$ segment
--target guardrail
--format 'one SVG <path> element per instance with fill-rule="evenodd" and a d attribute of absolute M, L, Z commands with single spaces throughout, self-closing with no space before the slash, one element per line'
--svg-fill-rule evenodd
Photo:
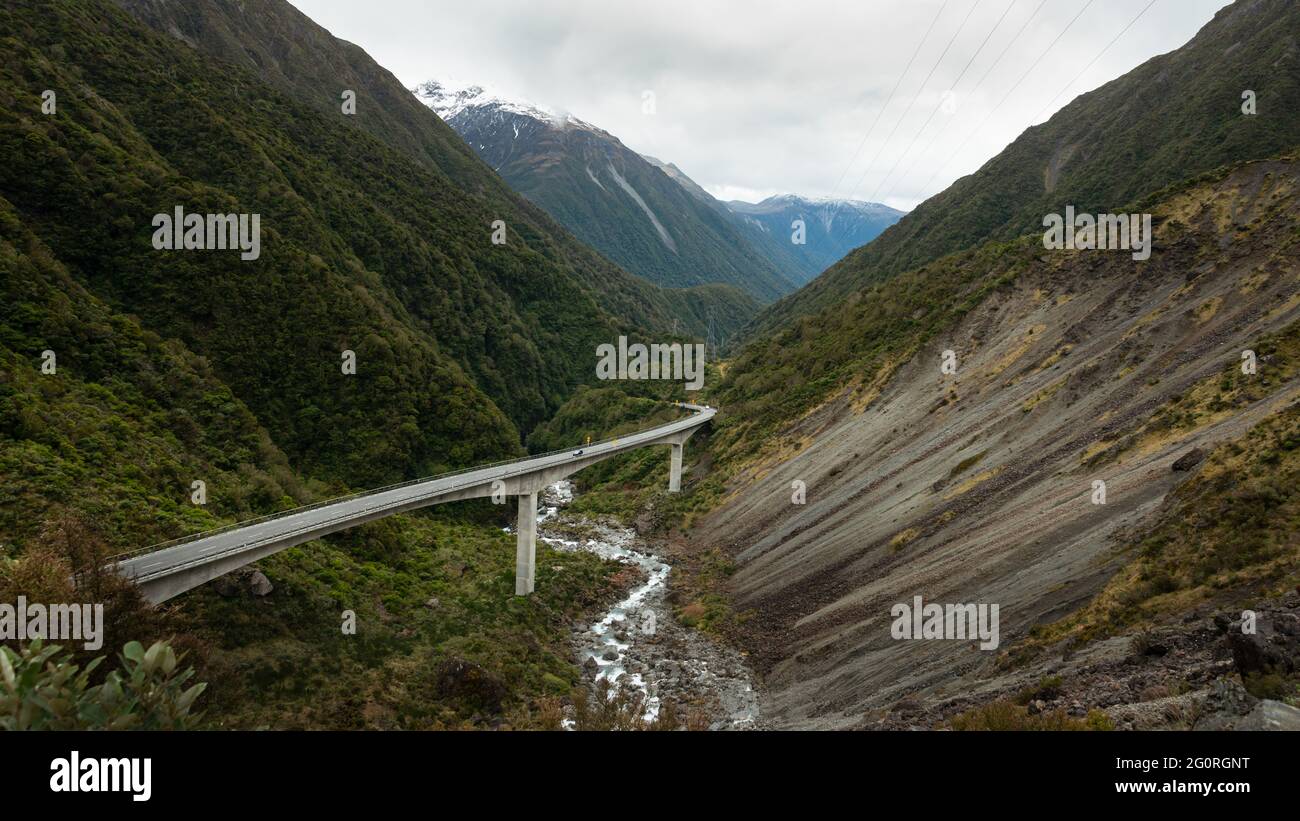
<path fill-rule="evenodd" d="M 520 458 L 464 468 L 320 501 L 298 507 L 237 522 L 109 556 L 108 560 L 116 563 L 252 526 L 304 513 L 328 506 L 479 471 L 537 460 L 572 452 L 574 448 L 564 448 Z M 577 447 L 584 449 L 616 443 L 621 439 L 637 436 L 674 425 L 686 420 L 679 420 L 661 426 L 605 439 Z M 201 561 L 206 562 L 215 557 L 241 551 L 249 547 L 249 542 L 238 547 L 203 557 Z M 364 509 L 357 515 L 408 503 L 409 499 L 397 503 Z M 697 415 L 711 408 L 681 403 L 678 407 L 695 408 Z M 312 528 L 302 528 L 276 535 L 276 539 Z M 531 468 L 526 468 L 514 473 L 502 474 L 506 477 L 531 472 Z M 176 568 L 168 568 L 169 573 Z M 251 544 L 256 547 L 260 542 Z"/>

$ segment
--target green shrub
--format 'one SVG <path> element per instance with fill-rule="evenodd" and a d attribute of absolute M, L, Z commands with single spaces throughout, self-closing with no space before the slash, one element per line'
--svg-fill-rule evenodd
<path fill-rule="evenodd" d="M 0 730 L 120 730 L 129 729 L 170 730 L 191 728 L 200 718 L 189 711 L 206 686 L 201 682 L 186 689 L 184 685 L 194 674 L 193 668 L 179 669 L 179 658 L 166 642 L 156 642 L 146 651 L 139 642 L 127 642 L 119 659 L 121 669 L 109 672 L 101 684 L 91 684 L 93 672 L 104 659 L 100 656 L 81 668 L 63 648 L 36 640 L 16 651 L 0 646 Z"/>
<path fill-rule="evenodd" d="M 1108 717 L 1099 710 L 1092 711 L 1085 720 L 1074 719 L 1059 711 L 1031 715 L 1023 708 L 1007 700 L 1000 700 L 953 717 L 950 721 L 952 729 L 960 731 L 1057 731 L 1108 730 L 1113 728 Z"/>
<path fill-rule="evenodd" d="M 1062 692 L 1062 679 L 1058 676 L 1050 676 L 1041 679 L 1037 685 L 1023 690 L 1017 695 L 1015 702 L 1020 705 L 1026 705 L 1035 700 L 1051 701 L 1059 697 Z"/>
<path fill-rule="evenodd" d="M 1262 699 L 1284 700 L 1297 695 L 1300 690 L 1300 684 L 1288 680 L 1283 676 L 1277 673 L 1260 673 L 1256 672 L 1245 676 L 1243 682 L 1246 690 L 1256 697 Z"/>

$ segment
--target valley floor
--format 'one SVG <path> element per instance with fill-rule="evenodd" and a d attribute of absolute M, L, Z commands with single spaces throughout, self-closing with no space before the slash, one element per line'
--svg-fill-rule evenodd
<path fill-rule="evenodd" d="M 574 625 L 572 643 L 587 684 L 596 700 L 603 696 L 602 686 L 627 690 L 649 723 L 668 712 L 675 722 L 692 729 L 757 729 L 759 718 L 758 697 L 747 662 L 739 651 L 715 637 L 681 624 L 669 600 L 676 559 L 627 527 L 610 520 L 597 521 L 568 515 L 561 510 L 570 498 L 568 482 L 549 489 L 539 521 L 539 537 L 562 552 L 587 552 L 637 569 L 638 579 L 615 604 L 594 618 Z"/>
<path fill-rule="evenodd" d="M 210 688 L 200 704 L 207 727 L 229 729 L 707 729 L 751 729 L 758 724 L 758 698 L 746 660 L 736 649 L 679 621 L 669 600 L 674 561 L 613 516 L 592 517 L 564 510 L 574 491 L 567 481 L 546 490 L 538 516 L 537 590 L 529 598 L 513 596 L 514 535 L 468 510 L 447 515 L 397 517 L 389 523 L 294 548 L 192 591 L 166 606 L 162 627 L 173 631 Z"/>

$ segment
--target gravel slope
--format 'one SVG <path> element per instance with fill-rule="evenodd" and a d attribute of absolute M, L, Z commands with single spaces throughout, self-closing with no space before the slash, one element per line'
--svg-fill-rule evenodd
<path fill-rule="evenodd" d="M 890 606 L 921 594 L 926 601 L 999 603 L 1003 650 L 1035 624 L 1055 620 L 1088 600 L 1113 572 L 1115 535 L 1140 526 L 1182 477 L 1170 465 L 1189 450 L 1235 437 L 1300 394 L 1294 380 L 1266 399 L 1182 435 L 1149 442 L 1090 469 L 1082 459 L 1137 428 L 1164 402 L 1233 365 L 1259 336 L 1300 318 L 1297 163 L 1278 161 L 1243 166 L 1216 183 L 1176 195 L 1155 209 L 1156 248 L 1149 262 L 1135 262 L 1124 252 L 1044 252 L 1012 288 L 995 293 L 953 330 L 900 369 L 879 397 L 862 409 L 843 396 L 807 415 L 789 434 L 803 444 L 794 456 L 748 470 L 725 502 L 694 530 L 697 544 L 722 546 L 739 561 L 730 589 L 738 609 L 754 610 L 745 643 L 765 677 L 764 717 L 783 726 L 844 727 L 863 725 L 869 712 L 911 696 L 926 700 L 987 685 L 996 655 L 963 641 L 897 641 L 890 637 Z M 944 348 L 957 352 L 958 372 L 946 377 L 938 368 Z M 1095 506 L 1090 498 L 1096 478 L 1107 484 L 1107 504 Z M 807 504 L 791 504 L 791 483 L 807 483 Z"/>

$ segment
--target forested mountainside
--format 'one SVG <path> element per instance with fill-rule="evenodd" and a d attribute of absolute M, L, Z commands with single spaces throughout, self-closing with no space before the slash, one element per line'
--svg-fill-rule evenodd
<path fill-rule="evenodd" d="M 953 252 L 991 240 L 1007 240 L 1041 228 L 1042 216 L 1073 204 L 1080 212 L 1111 213 L 1162 187 L 1240 159 L 1274 156 L 1297 144 L 1300 121 L 1300 6 L 1289 0 L 1245 0 L 1223 8 L 1185 47 L 1151 59 L 1122 77 L 1079 96 L 1041 125 L 1033 126 L 983 166 L 923 203 L 866 247 L 852 253 L 804 289 L 765 310 L 744 333 L 745 339 L 758 339 L 812 317 L 878 281 L 918 268 Z M 1243 93 L 1254 91 L 1258 114 L 1243 115 Z"/>
<path fill-rule="evenodd" d="M 592 351 L 618 334 L 704 330 L 715 301 L 707 288 L 669 293 L 643 282 L 587 249 L 508 188 L 423 106 L 412 109 L 445 144 L 389 126 L 361 127 L 339 108 L 339 88 L 316 104 L 310 82 L 278 84 L 179 39 L 177 31 L 153 31 L 108 0 L 21 1 L 0 9 L 0 321 L 0 589 L 60 601 L 72 571 L 101 566 L 108 555 L 357 489 L 521 454 L 523 436 L 593 375 Z M 513 607 L 513 541 L 501 532 L 498 510 L 463 507 L 427 517 L 401 516 L 284 552 L 260 564 L 278 592 L 250 610 L 235 578 L 233 599 L 206 585 L 172 607 L 146 612 L 117 600 L 105 649 L 172 637 L 198 667 L 219 727 L 471 726 L 484 711 L 495 720 L 544 693 L 567 692 L 578 676 L 559 628 L 610 591 L 611 568 L 594 557 L 572 557 L 525 613 Z M 156 215 L 257 214 L 258 250 L 159 250 Z M 249 16 L 248 31 L 275 32 L 284 3 L 151 3 L 148 8 L 182 16 L 210 11 Z M 272 37 L 287 77 L 329 77 L 324 67 Z M 338 612 L 353 609 L 367 627 L 357 641 L 340 643 Z M 488 688 L 488 701 L 455 687 L 466 669 Z M 505 222 L 505 244 L 491 243 L 494 220 Z M 206 504 L 194 503 L 195 481 L 203 482 Z M 553 557 L 539 549 L 544 575 Z"/>
<path fill-rule="evenodd" d="M 32 240 L 67 274 L 116 312 L 136 317 L 142 328 L 202 356 L 299 466 L 315 475 L 358 484 L 515 451 L 519 427 L 541 418 L 579 376 L 580 349 L 538 322 L 543 315 L 593 336 L 613 326 L 563 267 L 546 264 L 524 246 L 496 246 L 475 239 L 490 231 L 491 213 L 449 184 L 354 129 L 341 128 L 242 72 L 219 77 L 198 53 L 171 38 L 151 33 L 108 2 L 10 3 L 3 12 L 8 39 L 0 128 L 7 161 L 0 173 L 0 194 Z M 161 251 L 153 248 L 154 216 L 181 207 L 188 213 L 259 213 L 262 245 L 257 259 L 241 259 L 241 251 Z M 48 348 L 76 363 L 79 340 L 50 335 L 39 350 L 14 351 L 28 362 Z M 358 353 L 357 380 L 342 380 L 341 355 L 347 349 Z M 40 313 L 57 310 L 56 303 L 30 303 L 31 325 L 41 328 Z M 56 112 L 43 115 L 40 96 L 46 88 L 56 93 Z M 419 203 L 431 197 L 446 202 L 444 216 Z"/>
<path fill-rule="evenodd" d="M 756 305 L 741 292 L 714 288 L 662 289 L 623 270 L 579 241 L 543 211 L 518 194 L 482 163 L 455 132 L 416 100 L 391 73 L 354 44 L 336 38 L 284 0 L 114 0 L 148 26 L 184 41 L 209 57 L 246 69 L 307 107 L 316 109 L 332 122 L 360 130 L 413 159 L 468 197 L 479 200 L 481 209 L 510 224 L 515 236 L 537 253 L 585 284 L 598 304 L 623 323 L 661 332 L 677 327 L 684 332 L 705 335 L 710 311 L 730 330 L 752 316 Z M 339 118 L 344 89 L 355 93 L 357 115 Z"/>

